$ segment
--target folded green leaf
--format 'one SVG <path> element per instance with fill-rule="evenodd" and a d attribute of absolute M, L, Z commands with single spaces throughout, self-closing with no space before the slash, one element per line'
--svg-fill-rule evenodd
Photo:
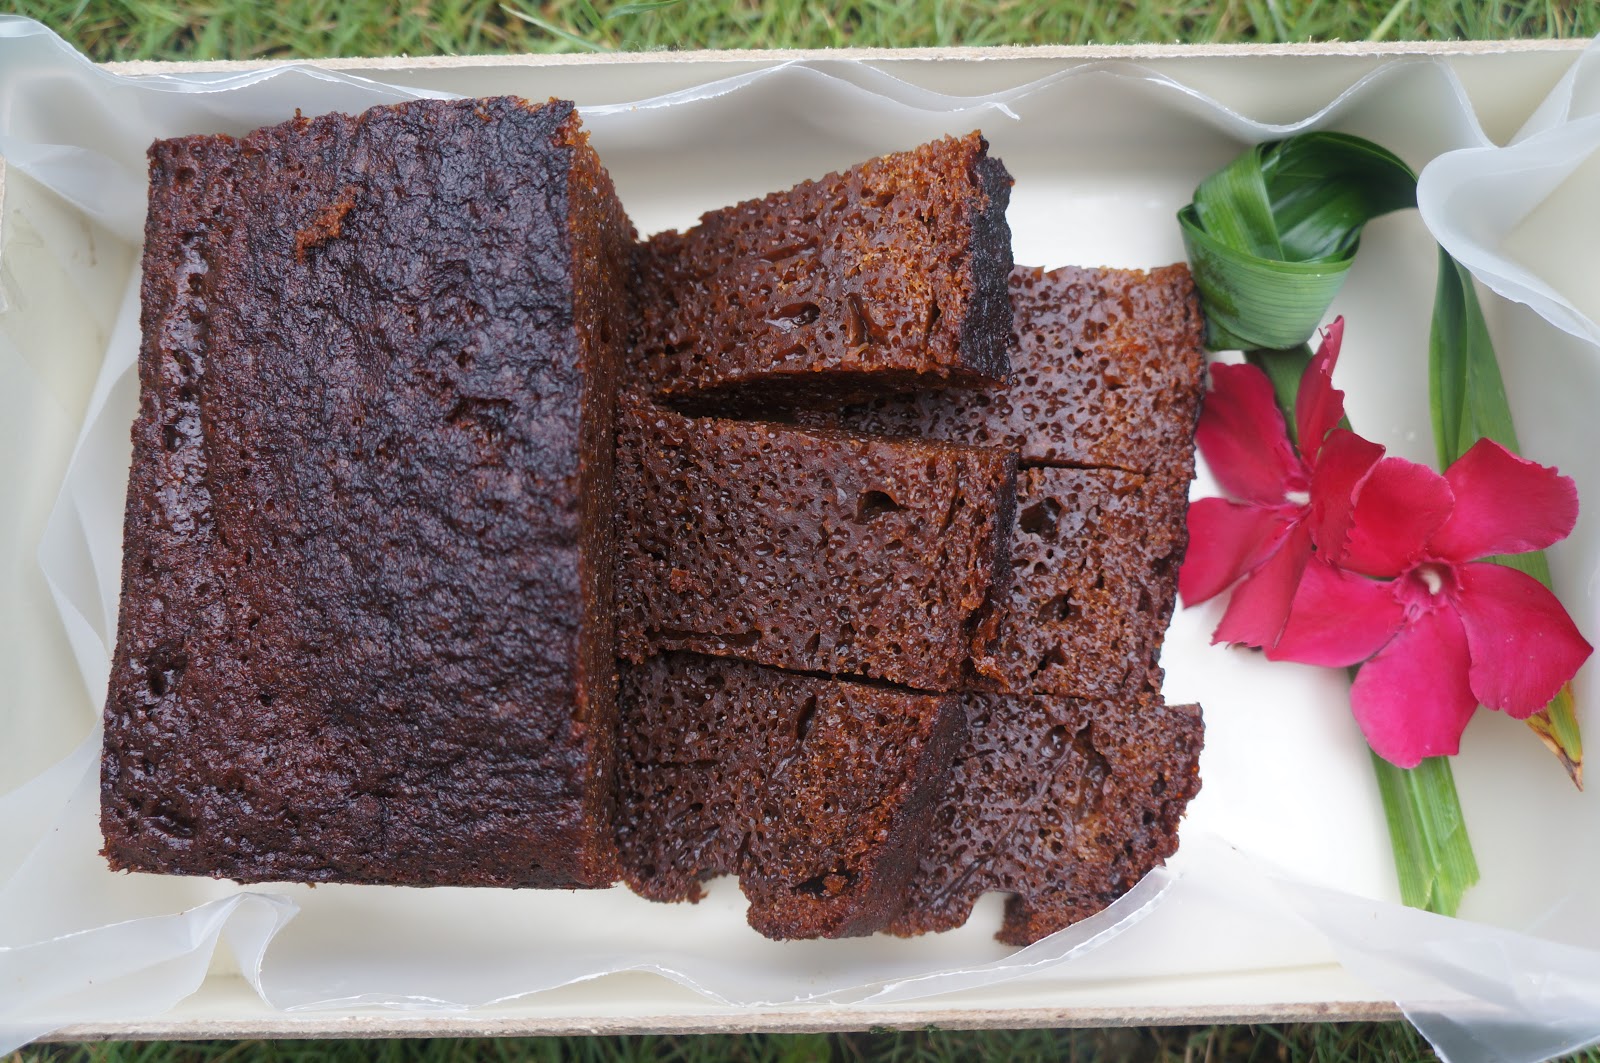
<path fill-rule="evenodd" d="M 1415 204 L 1415 175 L 1397 156 L 1366 140 L 1338 133 L 1313 133 L 1255 147 L 1204 181 L 1178 217 L 1196 284 L 1205 302 L 1212 349 L 1289 349 L 1309 341 L 1343 283 L 1358 246 L 1361 229 L 1372 218 Z"/>

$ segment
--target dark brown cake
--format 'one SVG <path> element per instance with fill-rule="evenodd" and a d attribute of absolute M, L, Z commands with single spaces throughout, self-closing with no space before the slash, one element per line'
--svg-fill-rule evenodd
<path fill-rule="evenodd" d="M 618 635 L 621 654 L 636 663 L 665 650 L 689 650 L 804 671 L 871 676 L 923 690 L 951 690 L 960 684 L 967 661 L 989 647 L 977 633 L 984 610 L 1005 579 L 1007 534 L 1012 521 L 1015 457 L 1006 452 L 934 442 L 884 440 L 756 422 L 686 417 L 663 409 L 626 402 L 619 418 L 617 495 L 622 518 L 618 554 Z"/>
<path fill-rule="evenodd" d="M 1177 822 L 1199 788 L 1198 761 L 1204 728 L 1196 706 L 1165 707 L 1155 696 L 1100 702 L 1042 696 L 963 695 L 969 731 L 952 770 L 951 789 L 936 814 L 932 837 L 911 880 L 907 909 L 887 929 L 901 935 L 947 930 L 964 924 L 976 899 L 989 890 L 1010 893 L 999 940 L 1013 945 L 1026 945 L 1104 908 L 1177 849 Z"/>
<path fill-rule="evenodd" d="M 1018 473 L 1016 520 L 1010 547 L 1012 566 L 1006 594 L 984 623 L 995 631 L 991 652 L 975 662 L 977 671 L 1003 691 L 1101 699 L 1161 689 L 1161 674 L 1157 660 L 1174 605 L 1177 569 L 1185 550 L 1187 492 L 1193 469 L 1192 450 L 1171 454 L 1173 467 L 1156 476 L 1112 470 L 1033 468 Z"/>
<path fill-rule="evenodd" d="M 627 331 L 632 230 L 569 102 L 422 101 L 283 124 L 243 137 L 191 137 L 154 144 L 144 264 L 140 403 L 127 508 L 120 622 L 105 718 L 101 821 L 112 868 L 260 880 L 604 887 L 618 876 L 612 825 L 615 700 L 612 513 L 613 391 Z"/>
<path fill-rule="evenodd" d="M 641 250 L 642 330 L 635 358 L 644 392 L 683 406 L 830 403 L 894 390 L 1003 381 L 1008 368 L 1010 232 L 1004 217 L 1012 180 L 978 133 L 878 158 L 794 188 L 707 214 L 693 230 L 658 234 Z"/>
<path fill-rule="evenodd" d="M 1149 272 L 1066 267 L 1049 272 L 1020 266 L 1011 273 L 1010 288 L 1015 315 L 1011 383 L 1004 388 L 885 398 L 840 413 L 821 411 L 801 415 L 804 422 L 866 432 L 916 436 L 1019 449 L 1023 466 L 1060 465 L 1157 471 L 1191 448 L 1202 389 L 1204 323 L 1188 268 L 1180 264 Z"/>
<path fill-rule="evenodd" d="M 1198 708 L 1161 705 L 1159 659 L 1185 543 L 1185 512 L 1203 370 L 1203 322 L 1187 268 L 1174 266 L 1148 273 L 1107 269 L 1014 270 L 1010 286 L 1016 312 L 1012 380 L 1005 388 L 889 397 L 840 411 L 801 411 L 802 423 L 901 437 L 926 438 L 1017 449 L 1021 454 L 1010 581 L 1001 605 L 986 614 L 978 638 L 994 637 L 992 652 L 975 660 L 978 679 L 1005 693 L 965 695 L 970 732 L 905 910 L 889 929 L 905 935 L 963 925 L 976 898 L 989 891 L 1011 892 L 1000 940 L 1024 945 L 1102 909 L 1176 849 L 1178 820 L 1197 787 L 1202 727 Z"/>
<path fill-rule="evenodd" d="M 932 811 L 948 787 L 951 759 L 965 732 L 958 696 L 911 693 L 877 685 L 786 673 L 744 662 L 673 653 L 622 671 L 618 836 L 625 878 L 642 895 L 662 901 L 697 900 L 705 878 L 736 873 L 750 902 L 749 922 L 774 939 L 865 935 L 883 927 L 903 906 L 910 876 L 927 843 Z"/>

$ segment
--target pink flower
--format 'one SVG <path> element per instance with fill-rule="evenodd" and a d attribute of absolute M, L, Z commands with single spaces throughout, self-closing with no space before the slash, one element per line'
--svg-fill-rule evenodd
<path fill-rule="evenodd" d="M 1578 514 L 1575 482 L 1557 471 L 1520 458 L 1490 440 L 1480 440 L 1443 474 L 1392 456 L 1372 464 L 1349 493 L 1333 492 L 1310 520 L 1318 556 L 1305 566 L 1287 625 L 1267 657 L 1335 667 L 1364 662 L 1350 692 L 1355 717 L 1373 750 L 1399 767 L 1412 767 L 1425 757 L 1457 753 L 1465 725 L 1480 703 L 1522 719 L 1544 708 L 1593 651 L 1554 595 L 1534 578 L 1480 558 L 1545 549 L 1570 534 Z M 1370 454 L 1371 443 L 1338 429 L 1325 440 L 1322 460 L 1333 465 Z"/>
<path fill-rule="evenodd" d="M 1179 590 L 1187 606 L 1200 604 L 1238 583 L 1212 641 L 1272 647 L 1283 632 L 1298 585 L 1312 553 L 1313 495 L 1320 497 L 1354 485 L 1382 455 L 1382 447 L 1343 448 L 1331 463 L 1322 442 L 1343 417 L 1343 395 L 1330 382 L 1342 340 L 1343 318 L 1330 324 L 1318 351 L 1302 376 L 1295 407 L 1298 448 L 1291 444 L 1269 380 L 1261 370 L 1249 365 L 1214 365 L 1211 370 L 1213 386 L 1205 400 L 1196 433 L 1197 446 L 1224 489 L 1238 500 L 1209 498 L 1193 501 L 1188 510 L 1189 548 L 1179 574 Z"/>

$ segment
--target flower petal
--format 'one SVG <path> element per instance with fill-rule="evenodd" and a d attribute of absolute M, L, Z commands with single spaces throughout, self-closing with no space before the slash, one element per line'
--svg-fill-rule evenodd
<path fill-rule="evenodd" d="M 1493 554 L 1512 554 L 1544 549 L 1570 535 L 1578 515 L 1578 496 L 1574 481 L 1553 469 L 1522 458 L 1489 439 L 1480 439 L 1443 474 L 1456 495 L 1453 515 L 1433 537 L 1430 547 L 1436 556 L 1458 561 L 1469 561 Z"/>
<path fill-rule="evenodd" d="M 1282 543 L 1292 521 L 1277 510 L 1233 502 L 1220 498 L 1206 498 L 1190 503 L 1187 514 L 1188 546 L 1179 574 L 1179 589 L 1186 605 L 1191 606 L 1204 602 L 1229 587 L 1258 565 Z"/>
<path fill-rule="evenodd" d="M 1211 365 L 1212 389 L 1205 397 L 1195 439 L 1208 465 L 1225 490 L 1239 499 L 1266 505 L 1283 503 L 1286 480 L 1303 467 L 1289 442 L 1283 417 L 1277 408 L 1271 383 L 1263 372 L 1251 365 Z"/>
<path fill-rule="evenodd" d="M 1400 627 L 1404 613 L 1390 583 L 1374 581 L 1337 568 L 1315 557 L 1304 571 L 1286 625 L 1276 646 L 1267 648 L 1268 659 L 1292 661 L 1329 667 L 1346 667 L 1370 658 L 1388 643 Z"/>
<path fill-rule="evenodd" d="M 1468 684 L 1468 643 L 1459 616 L 1447 606 L 1426 611 L 1408 623 L 1388 646 L 1360 669 L 1350 692 L 1353 713 L 1374 752 L 1402 768 L 1414 767 L 1425 757 L 1456 754 L 1461 734 L 1479 702 Z"/>
<path fill-rule="evenodd" d="M 1235 588 L 1226 611 L 1213 636 L 1213 641 L 1261 647 L 1275 645 L 1283 630 L 1303 572 L 1311 555 L 1309 530 L 1301 523 L 1296 523 L 1280 547 Z"/>
<path fill-rule="evenodd" d="M 1460 588 L 1457 603 L 1471 655 L 1470 687 L 1481 703 L 1521 719 L 1543 709 L 1593 652 L 1555 595 L 1535 579 L 1519 571 L 1493 563 L 1459 565 Z"/>
<path fill-rule="evenodd" d="M 1344 392 L 1333 388 L 1331 380 L 1342 342 L 1344 324 L 1342 315 L 1327 327 L 1318 350 L 1302 377 L 1295 404 L 1296 425 L 1300 451 L 1306 463 L 1314 465 L 1325 437 L 1344 418 Z"/>
<path fill-rule="evenodd" d="M 1332 558 L 1336 564 L 1371 576 L 1392 577 L 1400 574 L 1421 556 L 1432 535 L 1449 517 L 1455 497 L 1445 479 L 1429 468 L 1399 458 L 1387 457 L 1377 463 L 1357 491 L 1350 527 L 1342 554 Z"/>
<path fill-rule="evenodd" d="M 1334 560 L 1343 557 L 1353 517 L 1356 496 L 1384 453 L 1384 448 L 1348 430 L 1335 428 L 1328 436 L 1319 454 L 1312 476 L 1310 495 L 1312 536 L 1318 550 Z"/>

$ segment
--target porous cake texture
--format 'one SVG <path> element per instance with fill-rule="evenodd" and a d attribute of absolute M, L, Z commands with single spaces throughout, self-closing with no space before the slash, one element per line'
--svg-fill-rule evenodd
<path fill-rule="evenodd" d="M 977 897 L 990 890 L 1011 893 L 1000 940 L 1025 945 L 1100 910 L 1176 849 L 1178 820 L 1199 785 L 1197 766 L 1204 730 L 1197 706 L 1164 707 L 1158 661 L 1186 542 L 1186 496 L 1193 473 L 1193 434 L 1203 387 L 1203 320 L 1188 270 L 1181 265 L 1150 271 L 1016 268 L 1010 278 L 1015 320 L 1012 379 L 1004 387 L 888 397 L 844 409 L 800 411 L 800 422 L 898 438 L 937 439 L 1017 450 L 1021 456 L 1007 589 L 980 626 L 993 649 L 975 660 L 972 686 L 993 692 L 964 694 L 969 732 L 908 901 L 890 929 L 906 935 L 963 925 Z"/>
<path fill-rule="evenodd" d="M 692 417 L 628 400 L 618 420 L 618 503 L 622 530 L 618 554 L 618 627 L 620 652 L 634 663 L 666 650 L 687 650 L 803 671 L 866 676 L 929 691 L 956 690 L 970 673 L 970 661 L 990 648 L 982 620 L 1004 582 L 1014 499 L 1015 456 L 1006 452 L 939 442 L 881 439 L 762 422 Z"/>
<path fill-rule="evenodd" d="M 935 816 L 933 832 L 910 882 L 906 908 L 887 929 L 901 935 L 940 931 L 964 925 L 977 898 L 990 890 L 1009 893 L 999 940 L 1008 944 L 1025 945 L 1103 909 L 1177 849 L 1177 827 L 1186 805 L 1199 790 L 1198 761 L 1204 733 L 1197 706 L 1165 706 L 1154 694 L 1103 702 L 1045 696 L 964 694 L 968 731 L 951 772 L 951 785 Z"/>
<path fill-rule="evenodd" d="M 992 649 L 975 662 L 979 685 L 1000 691 L 1094 698 L 1160 691 L 1162 679 L 1158 658 L 1175 603 L 1177 570 L 1185 551 L 1187 494 L 1193 468 L 1192 450 L 1173 453 L 1170 468 L 1149 475 L 1110 469 L 1030 468 L 1019 471 L 1009 580 L 999 603 L 985 619 Z"/>
<path fill-rule="evenodd" d="M 1007 345 L 1012 319 L 1006 284 L 1012 266 L 1010 232 L 1005 217 L 1012 179 L 979 133 L 946 138 L 701 216 L 697 227 L 653 236 L 639 254 L 643 314 L 634 365 L 644 394 L 685 407 L 716 408 L 826 404 L 890 391 L 1003 381 L 1008 369 Z"/>
<path fill-rule="evenodd" d="M 1181 264 L 1149 271 L 1064 267 L 1052 271 L 1018 266 L 1009 277 L 1015 317 L 1011 346 L 1012 373 L 1007 386 L 881 398 L 843 410 L 809 410 L 798 415 L 806 423 L 880 434 L 913 436 L 1016 449 L 1024 466 L 1054 465 L 1155 472 L 1190 452 L 1203 388 L 1204 321 L 1189 270 Z"/>
<path fill-rule="evenodd" d="M 639 893 L 659 901 L 697 900 L 703 879 L 735 873 L 750 902 L 749 922 L 773 939 L 866 935 L 884 926 L 904 905 L 913 870 L 925 851 L 933 809 L 947 792 L 951 760 L 965 732 L 958 696 L 922 694 L 871 684 L 789 673 L 743 662 L 685 654 L 669 654 L 623 670 L 618 835 L 626 881 Z"/>
<path fill-rule="evenodd" d="M 615 706 L 612 483 L 615 379 L 630 324 L 632 229 L 570 103 L 505 99 L 419 102 L 290 122 L 237 138 L 197 135 L 151 147 L 138 416 L 127 505 L 121 613 L 105 717 L 101 821 L 112 868 L 239 879 L 550 887 L 605 886 L 618 877 L 612 821 Z"/>

